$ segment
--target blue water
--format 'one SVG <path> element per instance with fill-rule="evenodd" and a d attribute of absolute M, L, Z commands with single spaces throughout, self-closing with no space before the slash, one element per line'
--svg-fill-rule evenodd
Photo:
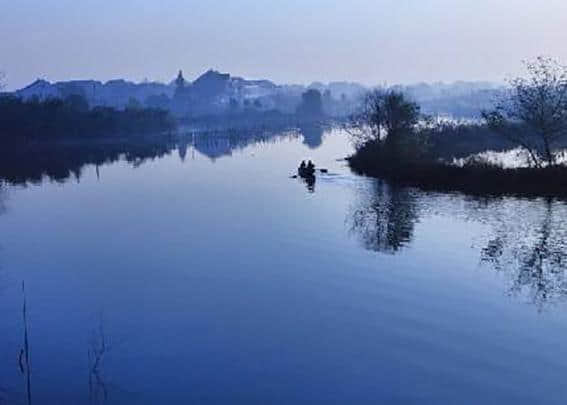
<path fill-rule="evenodd" d="M 321 146 L 292 135 L 236 147 L 221 138 L 136 165 L 123 161 L 83 169 L 80 178 L 24 186 L 4 185 L 0 195 L 0 403 L 27 404 L 25 377 L 19 370 L 18 358 L 23 342 L 21 282 L 25 280 L 31 364 L 31 397 L 34 404 L 259 404 L 342 403 L 465 404 L 565 404 L 567 400 L 567 319 L 565 267 L 567 205 L 559 201 L 479 198 L 402 188 L 352 174 L 342 159 L 351 149 L 346 135 L 337 131 L 325 133 Z M 310 157 L 330 174 L 319 175 L 312 191 L 299 179 L 289 179 L 299 161 Z M 94 370 L 93 357 L 101 357 Z"/>

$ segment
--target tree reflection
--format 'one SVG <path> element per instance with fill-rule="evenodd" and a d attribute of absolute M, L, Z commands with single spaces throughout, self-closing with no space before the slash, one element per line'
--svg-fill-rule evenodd
<path fill-rule="evenodd" d="M 242 149 L 251 144 L 274 142 L 285 137 L 299 137 L 299 133 L 282 131 L 230 131 L 195 133 L 182 133 L 159 136 L 111 140 L 87 140 L 80 142 L 24 143 L 6 148 L 0 148 L 0 183 L 17 184 L 40 183 L 46 179 L 59 182 L 64 182 L 73 177 L 79 180 L 82 176 L 83 168 L 88 165 L 96 165 L 97 175 L 100 166 L 124 160 L 136 168 L 148 161 L 163 157 L 176 150 L 181 160 L 185 160 L 189 146 L 212 160 L 225 156 L 230 156 L 234 150 Z M 2 206 L 0 197 L 0 211 Z"/>
<path fill-rule="evenodd" d="M 104 359 L 112 349 L 111 344 L 105 332 L 103 319 L 101 314 L 97 327 L 93 330 L 89 344 L 88 356 L 89 362 L 89 403 L 93 405 L 104 404 L 108 401 L 108 390 L 103 371 L 103 363 Z"/>
<path fill-rule="evenodd" d="M 379 252 L 395 253 L 412 241 L 415 223 L 419 220 L 415 193 L 410 189 L 393 185 L 380 181 L 373 181 L 369 190 L 362 194 L 360 199 L 352 211 L 349 219 L 351 232 L 359 236 L 366 249 Z"/>
<path fill-rule="evenodd" d="M 6 202 L 7 196 L 7 191 L 6 186 L 2 184 L 1 179 L 0 181 L 0 216 L 4 214 L 7 210 Z M 4 273 L 1 260 L 0 261 L 0 293 L 4 292 L 3 291 L 5 281 L 4 278 Z M 1 385 L 0 388 L 0 404 L 2 403 L 1 400 Z M 2 249 L 2 246 L 0 246 L 0 253 Z"/>
<path fill-rule="evenodd" d="M 448 216 L 483 225 L 483 231 L 474 238 L 480 241 L 481 264 L 488 265 L 502 275 L 508 282 L 507 290 L 512 296 L 525 297 L 540 310 L 567 299 L 567 227 L 564 222 L 567 215 L 567 206 L 565 202 L 549 199 L 525 200 L 513 198 L 467 197 L 462 195 L 426 194 L 413 189 L 400 187 L 379 181 L 374 181 L 358 193 L 358 199 L 347 220 L 351 233 L 358 237 L 366 249 L 387 254 L 397 254 L 412 241 L 416 224 L 421 216 Z"/>
<path fill-rule="evenodd" d="M 5 213 L 7 208 L 6 207 L 7 191 L 5 186 L 2 183 L 0 179 L 0 215 L 1 215 Z"/>
<path fill-rule="evenodd" d="M 319 123 L 314 122 L 312 123 L 305 123 L 299 126 L 300 133 L 303 135 L 303 143 L 311 149 L 317 149 L 322 145 L 324 130 L 323 126 Z"/>
<path fill-rule="evenodd" d="M 567 245 L 564 227 L 556 211 L 563 205 L 549 198 L 537 205 L 539 214 L 533 220 L 530 215 L 517 216 L 517 221 L 501 221 L 495 230 L 495 234 L 482 249 L 481 254 L 482 262 L 491 264 L 497 271 L 506 272 L 510 280 L 510 294 L 528 296 L 530 301 L 541 309 L 547 304 L 551 304 L 567 299 L 567 280 L 565 275 L 567 264 Z"/>
<path fill-rule="evenodd" d="M 40 183 L 46 178 L 53 181 L 64 182 L 73 177 L 80 179 L 83 167 L 87 165 L 101 166 L 108 163 L 124 160 L 136 167 L 149 159 L 164 156 L 172 151 L 176 144 L 173 140 L 164 138 L 157 140 L 143 140 L 108 143 L 100 142 L 88 142 L 71 144 L 57 143 L 34 144 L 2 150 L 0 148 L 0 180 L 10 184 Z"/>

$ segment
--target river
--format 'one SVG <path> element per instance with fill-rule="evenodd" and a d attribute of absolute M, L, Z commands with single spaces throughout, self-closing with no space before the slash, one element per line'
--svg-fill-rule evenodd
<path fill-rule="evenodd" d="M 80 165 L 58 176 L 33 176 L 33 181 L 8 182 L 0 190 L 0 403 L 35 404 L 248 404 L 353 403 L 565 404 L 567 397 L 567 277 L 567 204 L 558 200 L 478 197 L 420 191 L 354 175 L 342 159 L 352 150 L 347 136 L 339 130 L 304 134 L 288 133 L 239 141 L 238 137 L 218 135 L 186 140 L 144 157 L 123 155 L 93 164 Z M 308 158 L 329 171 L 311 184 L 290 177 L 301 160 Z M 25 365 L 24 328 L 28 332 L 29 369 Z M 24 281 L 27 322 L 23 325 Z"/>

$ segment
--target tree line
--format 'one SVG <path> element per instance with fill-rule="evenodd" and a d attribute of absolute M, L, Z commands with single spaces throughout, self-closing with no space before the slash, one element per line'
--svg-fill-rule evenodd
<path fill-rule="evenodd" d="M 345 126 L 352 136 L 356 151 L 350 159 L 351 167 L 362 173 L 395 178 L 416 184 L 424 183 L 452 188 L 488 189 L 492 191 L 510 189 L 552 192 L 563 188 L 562 180 L 567 174 L 567 168 L 560 161 L 567 142 L 567 68 L 552 58 L 540 57 L 526 63 L 527 75 L 510 80 L 507 88 L 494 103 L 493 109 L 482 112 L 482 122 L 456 122 L 439 120 L 423 115 L 419 105 L 398 91 L 390 89 L 376 89 L 366 95 L 360 108 Z M 451 157 L 466 157 L 488 150 L 503 151 L 517 149 L 526 157 L 527 168 L 517 169 L 505 169 L 493 163 L 477 158 L 465 159 L 465 167 L 457 167 L 451 164 Z"/>
<path fill-rule="evenodd" d="M 492 137 L 491 143 L 496 149 L 509 148 L 518 148 L 526 153 L 528 166 L 535 168 L 549 167 L 559 164 L 563 148 L 567 139 L 567 68 L 552 58 L 540 57 L 534 60 L 526 62 L 527 76 L 515 78 L 509 81 L 509 86 L 495 101 L 494 109 L 481 112 L 483 119 L 480 123 L 441 121 L 421 114 L 420 106 L 406 97 L 402 92 L 386 89 L 376 89 L 366 95 L 358 112 L 351 117 L 347 127 L 353 138 L 357 150 L 373 148 L 382 152 L 376 158 L 415 161 L 424 157 L 435 158 L 435 146 L 441 142 L 441 135 L 447 135 L 450 139 L 456 133 L 474 132 L 481 142 L 485 142 L 488 137 Z M 450 141 L 459 142 L 458 138 Z"/>
<path fill-rule="evenodd" d="M 158 133 L 171 130 L 175 127 L 175 122 L 166 111 L 153 108 L 127 108 L 120 110 L 108 107 L 98 107 L 90 108 L 88 103 L 84 97 L 77 95 L 70 95 L 62 99 L 54 99 L 40 100 L 36 98 L 26 101 L 12 95 L 2 95 L 0 99 L 0 142 L 7 143 L 14 143 L 28 141 L 50 140 L 71 138 L 76 139 L 82 139 L 93 137 Z"/>

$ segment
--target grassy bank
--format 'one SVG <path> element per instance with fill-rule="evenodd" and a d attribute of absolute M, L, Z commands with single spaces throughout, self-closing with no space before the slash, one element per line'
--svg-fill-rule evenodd
<path fill-rule="evenodd" d="M 363 148 L 348 159 L 350 167 L 357 173 L 369 176 L 381 178 L 404 185 L 418 187 L 426 190 L 449 191 L 458 191 L 473 194 L 481 194 L 500 195 L 504 194 L 535 197 L 540 196 L 567 197 L 567 167 L 563 166 L 550 167 L 541 169 L 525 168 L 504 168 L 494 165 L 478 163 L 466 165 L 462 167 L 441 163 L 435 163 L 426 161 L 416 162 L 404 162 L 392 159 L 377 159 L 375 154 L 370 150 Z"/>

